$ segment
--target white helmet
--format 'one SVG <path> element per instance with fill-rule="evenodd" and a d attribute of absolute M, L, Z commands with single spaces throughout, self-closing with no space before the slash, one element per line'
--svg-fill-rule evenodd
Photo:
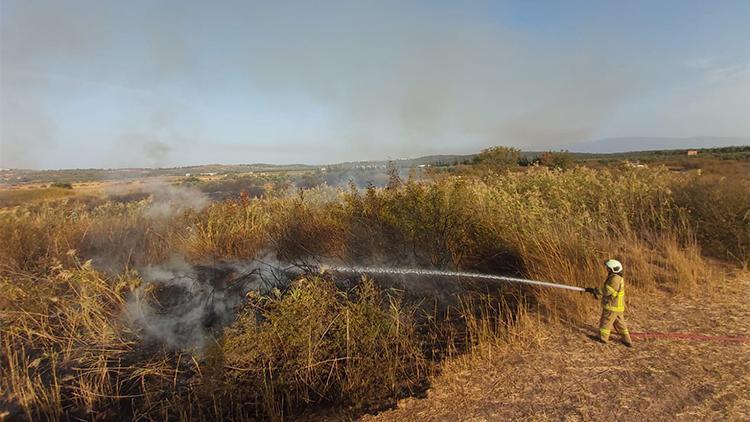
<path fill-rule="evenodd" d="M 612 259 L 610 259 L 605 262 L 605 265 L 611 272 L 616 273 L 620 273 L 623 269 L 622 265 L 619 261 Z"/>

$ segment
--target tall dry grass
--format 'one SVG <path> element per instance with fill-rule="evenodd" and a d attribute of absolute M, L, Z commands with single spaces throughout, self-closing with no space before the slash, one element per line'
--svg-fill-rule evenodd
<path fill-rule="evenodd" d="M 750 263 L 750 179 L 737 177 L 690 175 L 677 180 L 674 190 L 675 202 L 687 212 L 698 242 L 702 245 L 705 252 L 717 258 L 731 260 L 747 267 Z"/>
<path fill-rule="evenodd" d="M 113 418 L 121 414 L 148 419 L 280 418 L 319 404 L 343 404 L 368 408 L 421 389 L 441 360 L 474 353 L 492 353 L 494 342 L 515 343 L 533 341 L 537 320 L 585 321 L 596 306 L 582 295 L 524 287 L 493 291 L 465 291 L 449 305 L 414 300 L 415 293 L 383 291 L 366 282 L 349 292 L 322 277 L 307 277 L 277 294 L 249 301 L 232 326 L 214 333 L 216 341 L 201 354 L 169 349 L 147 340 L 123 318 L 123 305 L 141 281 L 136 269 L 181 255 L 192 263 L 245 260 L 270 256 L 290 262 L 324 258 L 359 264 L 383 264 L 504 273 L 582 286 L 598 285 L 605 276 L 601 262 L 613 256 L 624 262 L 631 299 L 658 289 L 689 294 L 709 281 L 704 253 L 747 263 L 747 185 L 670 173 L 664 169 L 598 170 L 579 168 L 565 172 L 536 167 L 526 172 L 439 178 L 430 182 L 408 182 L 390 189 L 340 190 L 320 188 L 292 196 L 270 195 L 261 199 L 242 198 L 215 203 L 200 211 L 182 211 L 156 218 L 149 210 L 151 199 L 127 203 L 108 201 L 66 201 L 33 205 L 0 212 L 0 386 L 4 407 L 28 419 Z"/>
<path fill-rule="evenodd" d="M 389 397 L 407 394 L 424 382 L 428 367 L 420 346 L 414 307 L 404 305 L 400 296 L 381 292 L 367 279 L 352 291 L 344 292 L 336 289 L 332 282 L 318 277 L 297 280 L 288 293 L 282 296 L 259 298 L 239 318 L 237 322 L 226 330 L 218 352 L 221 356 L 221 370 L 212 372 L 221 377 L 221 388 L 211 394 L 243 396 L 242 403 L 261 403 L 266 416 L 277 418 L 313 403 L 334 403 L 364 406 L 376 404 Z"/>
<path fill-rule="evenodd" d="M 106 279 L 91 267 L 90 261 L 81 263 L 72 252 L 66 257 L 73 263 L 66 267 L 60 262 L 54 262 L 43 277 L 23 273 L 4 272 L 0 279 L 0 288 L 3 292 L 0 311 L 2 359 L 0 388 L 9 402 L 21 408 L 28 419 L 35 420 L 43 418 L 62 419 L 64 415 L 93 414 L 101 407 L 116 403 L 115 399 L 122 396 L 122 384 L 112 379 L 136 377 L 136 368 L 129 368 L 123 362 L 133 350 L 136 338 L 118 316 L 124 301 L 123 291 L 128 290 L 134 281 L 125 275 L 114 280 Z"/>

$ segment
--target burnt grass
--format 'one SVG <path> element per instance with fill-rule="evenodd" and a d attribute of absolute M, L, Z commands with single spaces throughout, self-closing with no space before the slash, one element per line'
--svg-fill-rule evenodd
<path fill-rule="evenodd" d="M 400 399 L 407 397 L 423 398 L 430 385 L 428 374 L 434 374 L 442 360 L 466 353 L 474 345 L 469 337 L 471 330 L 467 325 L 469 317 L 481 319 L 494 326 L 511 326 L 517 318 L 521 306 L 533 305 L 533 297 L 525 286 L 509 285 L 485 280 L 467 279 L 446 276 L 426 278 L 406 275 L 373 277 L 378 289 L 385 295 L 395 294 L 403 298 L 404 304 L 413 308 L 416 342 L 430 369 L 411 385 L 378 400 L 353 403 L 325 397 L 287 409 L 288 414 L 323 415 L 344 412 L 349 418 L 393 408 Z M 192 364 L 183 357 L 185 352 L 176 348 L 166 348 L 159 338 L 147 337 L 121 362 L 125 366 L 135 366 L 160 354 L 175 371 L 174 388 L 167 388 L 161 399 L 170 402 L 179 398 L 194 397 L 201 394 L 195 387 L 205 382 Z M 242 282 L 257 280 L 260 276 L 255 273 L 241 273 L 234 264 L 215 263 L 194 265 L 195 285 L 242 296 L 247 288 Z M 149 303 L 161 314 L 177 317 L 203 304 L 195 301 L 196 297 L 183 285 L 157 285 L 149 296 Z M 128 397 L 118 400 L 116 406 L 97 415 L 97 419 L 114 420 L 126 415 L 137 416 L 147 404 L 138 397 L 142 388 L 136 383 L 122 385 L 121 396 Z M 242 302 L 233 312 L 231 318 L 217 316 L 207 309 L 201 321 L 202 327 L 213 341 L 220 342 L 225 328 L 235 322 L 236 316 L 247 310 L 248 303 Z M 290 293 L 294 279 L 322 275 L 305 272 L 306 265 L 299 265 L 296 271 L 287 273 L 287 279 L 266 280 L 257 296 L 285 295 Z M 346 297 L 355 298 L 357 288 L 363 280 L 362 276 L 325 272 L 322 277 L 334 284 L 336 289 Z M 200 400 L 192 400 L 191 418 L 216 416 Z M 269 417 L 261 402 L 246 403 L 244 411 L 261 418 Z M 85 417 L 85 412 L 79 413 L 70 402 L 70 418 Z M 258 310 L 255 314 L 258 323 L 267 322 Z M 194 329 L 196 327 L 178 327 L 178 331 Z M 220 402 L 230 398 L 214 398 Z M 221 405 L 233 408 L 229 402 Z"/>
<path fill-rule="evenodd" d="M 351 409 L 352 415 L 390 406 L 401 397 L 422 395 L 446 364 L 503 341 L 523 343 L 521 336 L 510 336 L 531 312 L 542 320 L 581 323 L 592 303 L 577 294 L 556 295 L 538 288 L 445 277 L 362 277 L 320 271 L 313 257 L 333 262 L 472 271 L 591 286 L 601 282 L 603 259 L 618 256 L 627 267 L 630 292 L 669 291 L 684 296 L 710 283 L 707 255 L 735 263 L 747 263 L 750 238 L 746 218 L 750 192 L 745 180 L 670 173 L 667 169 L 620 170 L 576 168 L 568 171 L 532 169 L 522 172 L 491 172 L 376 188 L 340 190 L 316 188 L 289 195 L 240 196 L 195 209 L 175 206 L 173 214 L 150 214 L 154 198 L 111 200 L 84 198 L 30 205 L 0 213 L 0 389 L 11 418 L 46 419 L 244 420 L 295 417 L 317 409 Z M 190 283 L 151 282 L 143 268 L 166 265 L 177 254 L 189 265 Z M 137 293 L 156 319 L 178 317 L 155 332 L 124 320 L 123 314 Z M 242 264 L 266 256 L 300 264 L 288 274 L 273 274 Z"/>

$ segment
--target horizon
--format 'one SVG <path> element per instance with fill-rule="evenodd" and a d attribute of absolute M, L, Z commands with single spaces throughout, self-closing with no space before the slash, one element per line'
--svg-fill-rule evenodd
<path fill-rule="evenodd" d="M 695 1 L 634 2 L 625 4 L 588 1 L 527 3 L 517 1 L 460 3 L 443 2 L 307 3 L 161 2 L 34 1 L 0 0 L 0 167 L 32 169 L 113 168 L 176 168 L 214 163 L 323 164 L 433 155 L 472 154 L 492 145 L 506 145 L 527 151 L 566 150 L 573 152 L 603 151 L 624 146 L 617 139 L 643 139 L 656 150 L 687 139 L 708 139 L 707 143 L 685 147 L 725 146 L 720 139 L 750 139 L 750 2 L 732 1 L 711 4 Z"/>
<path fill-rule="evenodd" d="M 144 166 L 140 167 L 72 167 L 44 168 L 8 168 L 0 167 L 1 170 L 41 171 L 66 171 L 87 170 L 110 171 L 135 170 L 165 170 L 187 168 L 218 166 L 259 166 L 288 167 L 299 166 L 308 167 L 331 166 L 353 163 L 410 161 L 433 157 L 465 157 L 478 155 L 481 151 L 464 153 L 452 153 L 428 154 L 415 156 L 365 159 L 316 163 L 294 162 L 205 162 L 171 166 L 157 167 Z M 724 144 L 720 146 L 698 147 L 687 146 L 679 148 L 625 150 L 609 152 L 591 152 L 562 149 L 556 150 L 526 150 L 520 149 L 521 153 L 528 154 L 541 154 L 545 152 L 564 152 L 572 154 L 585 154 L 599 156 L 646 153 L 660 151 L 681 151 L 694 149 L 699 150 L 718 148 L 737 148 L 750 147 L 750 138 L 738 137 L 726 137 L 725 139 L 743 140 L 746 144 Z M 693 137 L 689 138 L 659 138 L 662 139 L 677 140 L 711 138 L 712 137 Z M 621 138 L 609 138 L 601 141 L 613 139 L 655 139 L 647 137 L 625 137 Z"/>

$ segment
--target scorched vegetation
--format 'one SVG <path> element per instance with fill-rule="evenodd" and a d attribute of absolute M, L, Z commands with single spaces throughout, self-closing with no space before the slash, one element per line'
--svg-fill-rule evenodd
<path fill-rule="evenodd" d="M 553 320 L 584 321 L 593 304 L 581 295 L 528 288 L 448 283 L 410 285 L 408 280 L 344 279 L 309 265 L 324 262 L 386 265 L 488 272 L 586 286 L 601 282 L 603 258 L 618 257 L 626 264 L 632 297 L 653 288 L 688 293 L 709 281 L 707 260 L 716 258 L 746 265 L 750 259 L 750 189 L 744 181 L 670 172 L 665 169 L 552 169 L 537 167 L 522 172 L 502 170 L 434 177 L 431 181 L 391 181 L 386 188 L 325 188 L 238 196 L 201 207 L 170 207 L 155 213 L 156 197 L 130 201 L 73 198 L 7 208 L 0 213 L 0 387 L 5 414 L 32 420 L 77 418 L 117 420 L 123 418 L 232 420 L 282 417 L 331 406 L 346 407 L 355 413 L 387 405 L 397 398 L 420 393 L 444 360 L 460 354 L 482 353 L 501 343 L 533 341 L 535 326 Z M 215 290 L 206 293 L 187 281 L 182 288 L 190 301 L 170 293 L 170 286 L 151 283 L 155 272 L 177 258 L 188 268 L 240 267 L 257 259 L 305 269 L 269 289 L 250 289 L 228 309 L 216 307 L 219 291 L 238 278 L 228 273 L 220 283 L 208 273 Z M 192 315 L 186 307 L 197 297 L 213 303 L 211 312 L 225 311 L 231 317 L 219 325 L 203 315 L 181 330 L 194 328 L 202 333 L 201 343 L 165 342 L 131 317 L 131 310 L 143 305 L 160 318 L 179 308 L 184 319 Z"/>

